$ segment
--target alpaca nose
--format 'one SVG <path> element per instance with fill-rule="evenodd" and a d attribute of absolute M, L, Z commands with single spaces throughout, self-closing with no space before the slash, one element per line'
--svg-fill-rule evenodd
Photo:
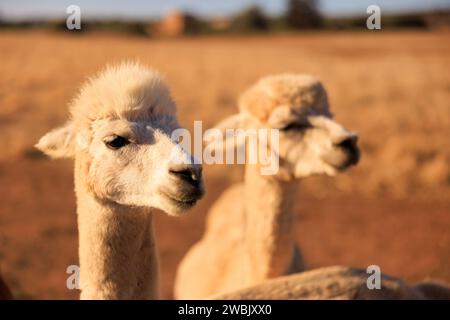
<path fill-rule="evenodd" d="M 340 147 L 346 150 L 351 152 L 357 149 L 357 142 L 358 138 L 356 135 L 352 135 L 344 138 L 336 143 L 334 144 L 338 147 Z"/>
<path fill-rule="evenodd" d="M 202 178 L 202 167 L 199 165 L 176 165 L 178 166 L 174 166 L 169 169 L 169 173 L 174 176 L 196 187 L 200 185 Z"/>
<path fill-rule="evenodd" d="M 360 156 L 360 152 L 357 143 L 358 138 L 357 135 L 351 135 L 344 138 L 340 141 L 337 143 L 335 143 L 335 146 L 341 148 L 345 151 L 350 155 L 349 162 L 349 164 L 354 164 L 358 163 Z"/>

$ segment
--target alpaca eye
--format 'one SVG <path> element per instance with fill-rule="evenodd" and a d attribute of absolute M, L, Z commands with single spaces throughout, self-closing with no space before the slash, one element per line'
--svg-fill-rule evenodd
<path fill-rule="evenodd" d="M 310 126 L 312 125 L 303 123 L 304 124 L 298 123 L 291 123 L 280 129 L 278 130 L 286 132 L 287 131 L 293 131 L 295 130 L 300 131 L 305 130 L 312 127 Z"/>
<path fill-rule="evenodd" d="M 113 150 L 116 150 L 130 143 L 131 142 L 127 139 L 123 137 L 119 136 L 115 136 L 112 140 L 109 140 L 105 141 L 105 145 L 109 148 Z"/>

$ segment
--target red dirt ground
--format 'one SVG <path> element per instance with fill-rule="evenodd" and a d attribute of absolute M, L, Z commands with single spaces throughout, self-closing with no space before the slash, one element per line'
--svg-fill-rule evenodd
<path fill-rule="evenodd" d="M 450 281 L 450 107 L 450 72 L 450 45 L 448 31 L 384 31 L 382 32 L 330 32 L 222 37 L 182 37 L 178 39 L 162 39 L 98 33 L 73 36 L 69 33 L 32 31 L 0 31 L 0 129 L 2 140 L 0 156 L 0 271 L 17 298 L 41 298 L 76 299 L 79 292 L 66 289 L 66 266 L 77 263 L 77 233 L 71 161 L 49 161 L 34 151 L 33 146 L 44 133 L 67 120 L 67 104 L 83 81 L 106 64 L 131 59 L 137 59 L 159 70 L 166 76 L 178 105 L 180 123 L 190 129 L 194 120 L 203 120 L 205 129 L 235 112 L 238 96 L 261 76 L 284 72 L 310 73 L 320 78 L 326 86 L 336 119 L 359 134 L 362 158 L 357 167 L 334 178 L 315 177 L 303 182 L 299 198 L 298 239 L 310 268 L 340 264 L 364 267 L 377 263 L 383 272 L 414 281 L 429 277 Z M 240 168 L 205 167 L 207 195 L 190 214 L 178 219 L 159 214 L 156 219 L 161 261 L 163 298 L 171 298 L 176 266 L 190 246 L 201 237 L 206 213 L 211 204 L 230 183 L 238 181 L 242 176 Z"/>

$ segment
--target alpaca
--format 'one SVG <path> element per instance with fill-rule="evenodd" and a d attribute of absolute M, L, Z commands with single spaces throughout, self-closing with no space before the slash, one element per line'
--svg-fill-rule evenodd
<path fill-rule="evenodd" d="M 217 127 L 223 130 L 230 128 L 272 128 L 279 129 L 279 148 L 280 168 L 276 175 L 261 175 L 259 165 L 247 164 L 245 168 L 245 183 L 230 187 L 213 206 L 207 219 L 206 231 L 202 239 L 190 249 L 178 268 L 175 287 L 175 296 L 180 299 L 203 298 L 212 294 L 229 291 L 259 283 L 264 280 L 302 271 L 304 266 L 300 251 L 295 241 L 294 220 L 294 204 L 296 200 L 297 180 L 313 174 L 324 174 L 333 175 L 357 163 L 359 158 L 359 151 L 356 144 L 357 136 L 331 119 L 326 92 L 321 83 L 309 75 L 282 74 L 263 78 L 242 95 L 239 102 L 240 113 L 221 122 Z M 247 148 L 246 152 L 256 152 Z"/>
<path fill-rule="evenodd" d="M 171 139 L 171 132 L 179 127 L 175 113 L 176 107 L 168 88 L 157 72 L 136 63 L 124 63 L 117 66 L 110 66 L 88 81 L 71 104 L 71 120 L 64 126 L 48 133 L 41 138 L 36 147 L 53 158 L 75 158 L 75 187 L 78 219 L 81 299 L 157 299 L 159 295 L 158 274 L 158 260 L 152 220 L 154 209 L 160 209 L 171 215 L 177 215 L 194 206 L 204 193 L 200 165 L 193 164 L 192 156 Z"/>
<path fill-rule="evenodd" d="M 397 278 L 386 275 L 381 275 L 381 289 L 369 289 L 367 285 L 368 275 L 365 270 L 341 266 L 332 266 L 281 277 L 275 279 L 267 280 L 257 285 L 239 290 L 222 294 L 212 296 L 211 299 L 228 300 L 264 300 L 271 299 L 276 300 L 291 299 L 313 299 L 366 300 L 382 299 L 386 300 L 407 299 L 450 299 L 450 288 L 447 284 L 431 281 L 427 281 L 421 282 L 415 285 L 410 285 Z"/>

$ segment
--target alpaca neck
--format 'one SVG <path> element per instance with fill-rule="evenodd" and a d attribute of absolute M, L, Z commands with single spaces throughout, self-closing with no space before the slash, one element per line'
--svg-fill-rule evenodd
<path fill-rule="evenodd" d="M 248 257 L 249 267 L 248 272 L 250 281 L 255 282 L 268 278 L 284 275 L 288 272 L 292 262 L 295 245 L 294 229 L 295 225 L 294 204 L 296 195 L 294 182 L 284 182 L 270 176 L 264 176 L 260 175 L 259 168 L 255 165 L 247 165 L 245 175 L 245 249 Z"/>
<path fill-rule="evenodd" d="M 158 266 L 155 240 L 153 235 L 152 214 L 147 210 L 123 206 L 116 203 L 101 201 L 88 191 L 83 180 L 76 177 L 76 184 L 79 242 L 80 275 L 81 299 L 158 299 Z"/>

